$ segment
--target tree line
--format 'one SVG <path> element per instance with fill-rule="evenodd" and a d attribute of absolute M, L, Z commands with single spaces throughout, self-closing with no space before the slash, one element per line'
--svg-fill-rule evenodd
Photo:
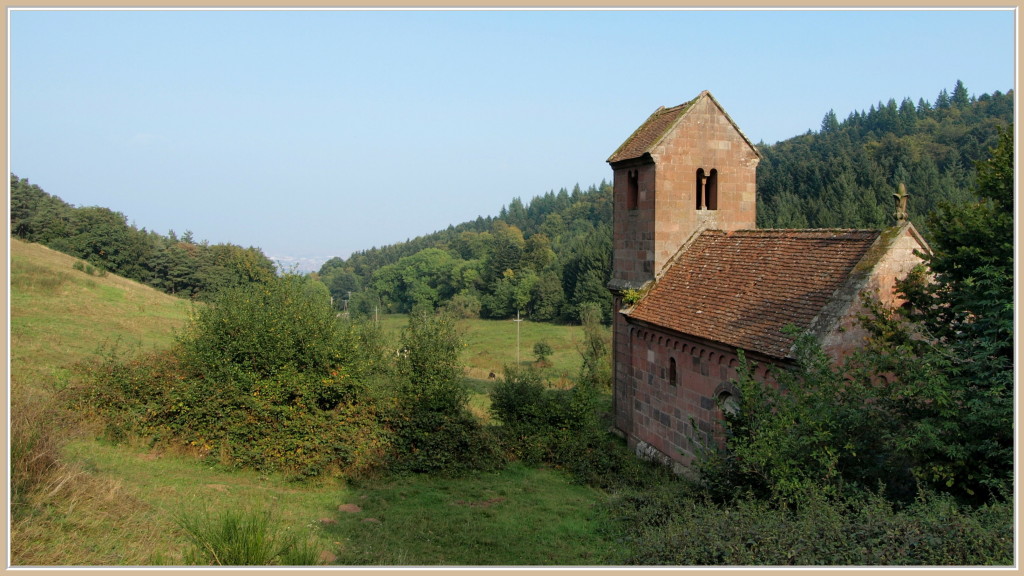
<path fill-rule="evenodd" d="M 207 301 L 212 295 L 221 289 L 254 282 L 261 282 L 276 275 L 276 265 L 257 248 L 196 241 L 188 230 L 180 238 L 173 230 L 165 235 L 132 226 L 125 215 L 107 208 L 94 206 L 76 207 L 47 192 L 27 179 L 10 174 L 10 222 L 12 235 L 26 241 L 38 243 L 81 259 L 95 267 L 148 285 L 170 294 Z"/>
<path fill-rule="evenodd" d="M 522 312 L 537 321 L 578 322 L 581 310 L 597 306 L 606 322 L 611 318 L 610 298 L 605 287 L 610 276 L 612 187 L 604 181 L 597 187 L 549 192 L 526 203 L 516 197 L 495 217 L 481 218 L 404 242 L 354 253 L 347 259 L 333 258 L 322 266 L 318 275 L 333 294 L 336 304 L 356 314 L 447 307 L 459 315 L 506 319 Z M 927 216 L 943 203 L 962 204 L 972 200 L 976 183 L 974 167 L 998 142 L 999 132 L 1013 121 L 1013 92 L 971 96 L 959 79 L 951 92 L 941 90 L 934 104 L 924 99 L 881 102 L 840 122 L 833 110 L 826 113 L 820 129 L 772 145 L 758 144 L 762 159 L 757 171 L 759 228 L 885 228 L 893 223 L 893 194 L 901 183 L 910 191 L 909 215 L 926 238 L 932 237 Z"/>
<path fill-rule="evenodd" d="M 356 315 L 444 308 L 458 317 L 509 318 L 520 314 L 537 321 L 578 322 L 587 309 L 597 309 L 606 324 L 611 318 L 611 300 L 606 287 L 611 271 L 612 231 L 612 185 L 603 181 L 598 185 L 548 192 L 525 202 L 517 196 L 495 216 L 481 217 L 427 235 L 330 259 L 312 277 L 327 286 L 336 308 Z M 971 200 L 976 182 L 974 167 L 997 143 L 999 131 L 1013 121 L 1013 92 L 972 96 L 960 80 L 949 93 L 944 88 L 934 101 L 891 98 L 840 121 L 832 110 L 825 114 L 820 129 L 772 145 L 758 144 L 762 159 L 757 172 L 759 228 L 884 228 L 892 223 L 893 194 L 901 182 L 908 188 L 910 217 L 929 241 L 932 233 L 925 217 L 942 203 L 963 204 Z M 263 279 L 275 273 L 274 264 L 257 248 L 196 242 L 190 233 L 163 235 L 128 225 L 125 215 L 101 207 L 74 207 L 11 174 L 11 233 L 71 254 L 99 267 L 178 295 L 204 299 L 223 287 Z"/>
<path fill-rule="evenodd" d="M 367 315 L 379 312 L 411 312 L 418 309 L 432 310 L 443 307 L 459 317 L 507 318 L 522 314 L 536 321 L 578 322 L 586 309 L 597 308 L 605 321 L 611 321 L 610 301 L 606 287 L 610 276 L 612 189 L 608 182 L 582 190 L 577 184 L 572 191 L 551 191 L 526 203 L 516 197 L 495 217 L 481 218 L 399 244 L 357 252 L 346 259 L 334 258 L 323 264 L 317 276 L 327 285 L 337 305 L 355 314 Z"/>
<path fill-rule="evenodd" d="M 905 97 L 898 105 L 894 98 L 871 106 L 867 112 L 854 111 L 841 123 L 833 110 L 825 114 L 818 132 L 809 132 L 770 146 L 758 145 L 762 158 L 757 171 L 759 228 L 882 228 L 892 224 L 892 194 L 902 182 L 910 193 L 909 216 L 927 239 L 931 233 L 925 217 L 943 202 L 958 204 L 970 201 L 975 187 L 975 167 L 998 142 L 999 131 L 1013 122 L 1013 91 L 970 96 L 962 81 L 957 81 L 951 95 L 944 88 L 933 103 L 922 98 L 916 103 Z"/>

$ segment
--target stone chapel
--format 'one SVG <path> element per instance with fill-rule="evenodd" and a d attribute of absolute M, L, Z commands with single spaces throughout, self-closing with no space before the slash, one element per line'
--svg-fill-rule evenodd
<path fill-rule="evenodd" d="M 756 229 L 756 169 L 761 155 L 707 90 L 692 100 L 671 108 L 660 107 L 607 159 L 613 171 L 613 271 L 609 287 L 614 298 L 613 357 L 615 425 L 639 455 L 668 462 L 681 471 L 691 464 L 699 446 L 721 441 L 722 410 L 734 402 L 739 349 L 756 364 L 755 377 L 770 384 L 772 368 L 792 363 L 794 339 L 782 331 L 789 324 L 813 333 L 832 357 L 840 359 L 866 336 L 855 320 L 861 310 L 860 293 L 869 292 L 887 304 L 895 303 L 894 283 L 922 260 L 917 253 L 929 251 L 925 241 L 906 218 L 904 195 L 895 226 L 886 230 L 816 229 Z"/>

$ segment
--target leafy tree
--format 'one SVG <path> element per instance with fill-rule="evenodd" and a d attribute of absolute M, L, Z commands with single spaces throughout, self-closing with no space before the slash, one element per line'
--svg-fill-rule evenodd
<path fill-rule="evenodd" d="M 878 353 L 900 382 L 910 383 L 917 365 L 943 367 L 935 377 L 946 402 L 937 402 L 928 419 L 940 433 L 937 443 L 916 447 L 932 461 L 927 479 L 974 497 L 1004 493 L 1012 480 L 1013 366 L 1013 296 L 1014 292 L 1012 192 L 1013 180 L 1013 148 L 1012 129 L 1005 130 L 988 160 L 978 164 L 978 200 L 960 205 L 941 204 L 928 222 L 935 235 L 931 254 L 924 256 L 932 280 L 921 270 L 900 284 L 909 304 L 896 315 L 882 318 L 875 326 Z M 902 352 L 904 358 L 893 357 Z"/>
<path fill-rule="evenodd" d="M 399 372 L 401 379 L 396 391 L 394 411 L 389 419 L 395 438 L 391 465 L 393 469 L 420 472 L 456 473 L 496 465 L 496 456 L 483 428 L 467 408 L 469 394 L 462 377 L 461 351 L 464 346 L 452 318 L 447 315 L 417 311 L 410 315 L 408 327 L 403 331 Z"/>
<path fill-rule="evenodd" d="M 561 282 L 555 272 L 549 270 L 540 275 L 533 286 L 527 311 L 532 320 L 542 322 L 556 320 L 564 301 L 564 295 Z"/>
<path fill-rule="evenodd" d="M 482 260 L 486 259 L 490 251 L 493 241 L 493 237 L 490 232 L 479 232 L 471 230 L 467 230 L 460 233 L 452 242 L 452 248 L 465 260 Z"/>
<path fill-rule="evenodd" d="M 450 252 L 437 248 L 427 248 L 412 255 L 401 258 L 397 263 L 385 266 L 377 270 L 371 281 L 374 291 L 386 301 L 391 303 L 398 312 L 408 312 L 417 307 L 422 307 L 432 310 L 465 288 L 464 281 L 472 283 L 473 276 L 465 274 L 469 271 L 464 262 L 454 257 Z"/>
<path fill-rule="evenodd" d="M 541 273 L 555 262 L 556 257 L 551 247 L 551 240 L 543 233 L 535 233 L 526 239 L 523 258 L 523 264 L 537 273 Z"/>
<path fill-rule="evenodd" d="M 521 230 L 498 219 L 494 225 L 492 232 L 493 239 L 492 246 L 485 264 L 484 280 L 489 283 L 499 280 L 505 277 L 507 271 L 517 272 L 520 268 L 525 246 L 525 241 Z"/>
<path fill-rule="evenodd" d="M 530 302 L 534 288 L 538 281 L 537 275 L 531 270 L 527 269 L 517 273 L 511 270 L 507 270 L 501 279 L 492 285 L 492 293 L 484 296 L 482 300 L 482 313 L 489 318 L 509 318 L 527 309 Z"/>
<path fill-rule="evenodd" d="M 549 343 L 543 340 L 536 343 L 533 348 L 534 355 L 538 364 L 542 364 L 546 362 L 548 357 L 553 353 L 553 349 Z"/>
<path fill-rule="evenodd" d="M 455 295 L 444 305 L 443 310 L 455 318 L 479 318 L 482 306 L 478 295 L 471 291 L 464 291 Z"/>
<path fill-rule="evenodd" d="M 741 365 L 739 382 L 741 403 L 738 411 L 726 411 L 728 452 L 704 463 L 708 489 L 720 496 L 747 490 L 785 506 L 797 505 L 806 494 L 820 492 L 836 499 L 882 486 L 888 498 L 907 504 L 919 495 L 919 489 L 942 491 L 974 505 L 1009 496 L 1013 480 L 1013 335 L 1012 219 L 998 199 L 1012 181 L 1012 139 L 1004 134 L 991 160 L 979 165 L 979 200 L 959 206 L 943 205 L 930 219 L 936 234 L 932 254 L 925 256 L 931 275 L 922 267 L 899 284 L 908 305 L 891 310 L 869 300 L 864 322 L 871 334 L 866 347 L 836 367 L 807 334 L 797 339 L 795 368 L 773 371 L 778 387 L 766 386 L 749 378 L 749 367 Z"/>

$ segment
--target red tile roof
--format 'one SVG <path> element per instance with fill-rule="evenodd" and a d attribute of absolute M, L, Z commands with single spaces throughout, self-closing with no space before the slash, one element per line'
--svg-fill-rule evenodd
<path fill-rule="evenodd" d="M 705 231 L 679 253 L 650 290 L 628 314 L 631 318 L 660 326 L 682 333 L 779 358 L 790 356 L 793 339 L 781 332 L 788 323 L 808 330 L 841 287 L 855 275 L 880 233 L 874 230 L 766 229 L 731 232 Z"/>
<path fill-rule="evenodd" d="M 709 91 L 705 90 L 693 99 L 685 103 L 670 108 L 660 107 L 608 158 L 607 162 L 611 163 L 638 158 L 651 151 L 688 111 L 702 98 L 706 98 L 710 100 L 733 126 L 737 132 L 758 156 L 760 155 L 756 148 L 742 132 Z"/>
<path fill-rule="evenodd" d="M 671 108 L 659 107 L 612 155 L 607 161 L 611 163 L 639 157 L 648 152 L 668 131 L 675 123 L 697 99 L 679 105 Z"/>

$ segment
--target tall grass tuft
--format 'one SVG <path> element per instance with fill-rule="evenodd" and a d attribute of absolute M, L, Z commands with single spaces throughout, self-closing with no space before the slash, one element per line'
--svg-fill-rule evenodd
<path fill-rule="evenodd" d="M 17 515 L 30 493 L 49 482 L 60 464 L 60 451 L 67 438 L 67 431 L 58 423 L 61 411 L 50 398 L 44 398 L 42 394 L 36 394 L 37 398 L 29 398 L 27 393 L 20 391 L 16 398 L 12 398 L 10 424 L 10 481 L 12 505 L 12 511 Z"/>
<path fill-rule="evenodd" d="M 269 512 L 239 511 L 228 510 L 215 517 L 206 512 L 198 515 L 184 515 L 177 518 L 178 525 L 185 531 L 193 547 L 184 554 L 185 563 L 191 565 L 250 565 L 313 565 L 319 563 L 318 551 L 308 539 L 302 540 L 295 534 L 282 532 Z"/>

